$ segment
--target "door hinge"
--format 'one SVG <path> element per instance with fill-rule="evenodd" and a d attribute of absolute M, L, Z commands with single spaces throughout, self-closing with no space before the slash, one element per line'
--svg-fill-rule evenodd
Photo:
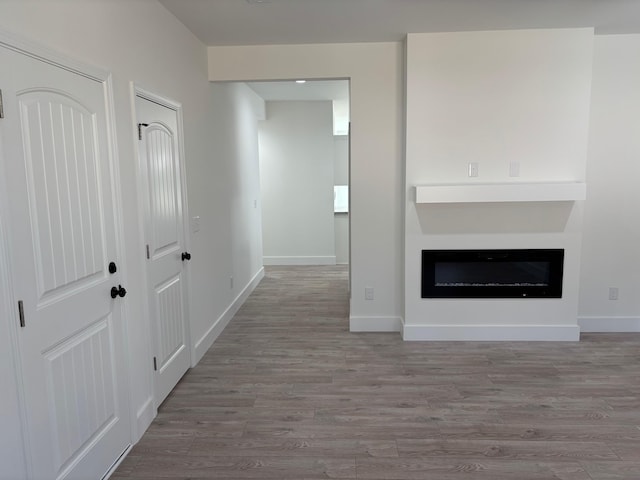
<path fill-rule="evenodd" d="M 146 246 L 146 258 L 149 259 L 150 259 L 150 249 L 148 243 Z"/>
<path fill-rule="evenodd" d="M 153 363 L 154 371 L 157 371 L 157 361 L 156 357 L 153 357 Z"/>
<path fill-rule="evenodd" d="M 22 299 L 18 301 L 18 305 L 19 319 L 20 327 L 24 328 L 26 325 L 24 313 L 24 308 Z"/>
<path fill-rule="evenodd" d="M 138 139 L 141 140 L 142 140 L 142 127 L 148 127 L 149 125 L 150 124 L 142 123 L 138 123 Z"/>
<path fill-rule="evenodd" d="M 5 117 L 4 116 L 3 105 L 2 91 L 0 88 L 0 119 Z"/>

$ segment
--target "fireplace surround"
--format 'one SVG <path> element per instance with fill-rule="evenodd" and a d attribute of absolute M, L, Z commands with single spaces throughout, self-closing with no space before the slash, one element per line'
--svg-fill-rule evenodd
<path fill-rule="evenodd" d="M 564 249 L 512 249 L 508 250 L 422 250 L 422 271 L 421 298 L 562 298 L 562 290 L 564 255 Z"/>

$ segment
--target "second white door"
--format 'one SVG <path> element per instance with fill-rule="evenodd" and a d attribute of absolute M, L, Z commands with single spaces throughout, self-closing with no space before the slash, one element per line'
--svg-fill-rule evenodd
<path fill-rule="evenodd" d="M 187 313 L 187 291 L 186 270 L 190 256 L 185 247 L 184 209 L 179 135 L 177 110 L 138 95 L 136 101 L 139 142 L 138 152 L 144 193 L 146 257 L 149 307 L 153 338 L 153 363 L 155 379 L 155 400 L 157 406 L 163 401 L 190 366 Z"/>

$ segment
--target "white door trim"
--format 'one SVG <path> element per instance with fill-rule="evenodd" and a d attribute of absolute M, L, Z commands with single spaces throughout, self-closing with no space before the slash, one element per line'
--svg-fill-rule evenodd
<path fill-rule="evenodd" d="M 16 398 L 19 410 L 20 438 L 15 440 L 21 444 L 21 462 L 26 473 L 30 478 L 32 474 L 31 462 L 26 460 L 29 449 L 28 437 L 24 434 L 27 424 L 24 397 L 24 392 L 22 368 L 17 347 L 18 343 L 18 318 L 13 303 L 15 297 L 11 280 L 12 272 L 10 257 L 10 247 L 5 220 L 9 217 L 6 208 L 8 201 L 6 194 L 7 190 L 3 179 L 0 200 L 0 264 L 6 267 L 0 269 L 0 307 L 0 313 L 5 320 L 1 326 L 8 334 L 5 338 L 5 343 L 8 338 L 8 345 L 3 344 L 1 348 L 8 348 L 8 356 L 11 363 L 11 367 L 15 373 L 12 382 L 16 388 Z M 4 172 L 3 164 L 0 164 L 0 173 Z M 6 177 L 3 173 L 0 178 L 5 179 Z"/>
<path fill-rule="evenodd" d="M 103 84 L 105 92 L 105 107 L 109 156 L 109 167 L 111 174 L 113 211 L 115 234 L 115 251 L 123 283 L 128 284 L 127 269 L 124 260 L 124 233 L 123 210 L 121 190 L 121 181 L 116 133 L 115 108 L 112 75 L 108 70 L 83 62 L 40 44 L 0 28 L 0 48 L 5 48 L 90 79 Z M 18 348 L 18 328 L 14 308 L 4 308 L 8 311 L 6 317 L 9 322 L 8 329 L 12 341 L 11 354 L 18 375 L 22 378 L 20 355 Z M 26 412 L 24 408 L 24 389 L 22 381 L 18 379 L 18 391 L 25 458 L 28 475 L 32 475 L 32 468 L 31 456 L 27 436 L 23 434 L 27 429 Z M 7 269 L 0 272 L 0 285 L 5 293 L 3 300 L 9 307 L 13 306 L 14 294 L 11 285 L 11 270 L 7 262 Z M 131 356 L 130 339 L 128 328 L 129 309 L 127 301 L 120 302 L 122 311 L 123 340 L 128 356 Z M 11 246 L 4 231 L 0 229 L 0 258 L 8 261 L 11 253 Z M 128 397 L 130 413 L 133 411 L 132 380 L 128 367 L 124 372 L 126 382 L 129 386 Z M 7 200 L 3 194 L 0 198 L 0 220 L 7 221 L 8 215 L 3 205 Z M 132 439 L 134 432 L 130 414 L 130 434 Z"/>
<path fill-rule="evenodd" d="M 45 46 L 4 30 L 0 29 L 0 45 L 12 50 L 36 59 L 103 83 L 111 76 L 108 70 L 88 64 L 56 51 Z"/>
<path fill-rule="evenodd" d="M 185 251 L 191 251 L 191 238 L 189 224 L 189 217 L 184 143 L 183 112 L 181 103 L 167 97 L 157 94 L 135 82 L 131 82 L 131 93 L 132 125 L 134 137 L 134 154 L 138 161 L 136 168 L 137 183 L 136 184 L 138 192 L 146 192 L 146 186 L 143 176 L 141 163 L 138 157 L 138 146 L 137 113 L 135 107 L 135 98 L 139 97 L 163 106 L 175 112 L 177 120 L 181 192 L 183 209 L 182 219 L 185 245 Z M 186 325 L 189 353 L 191 360 L 191 366 L 195 366 L 193 342 L 191 332 L 189 309 L 191 292 L 189 287 L 191 278 L 189 267 L 185 273 L 186 290 L 188 294 L 184 307 L 187 320 Z M 147 337 L 147 351 L 152 352 L 154 347 L 152 341 L 152 328 L 149 310 L 149 297 L 144 303 L 145 328 L 150 333 Z M 145 219 L 146 212 L 142 195 L 138 195 L 138 214 L 140 219 Z M 153 391 L 150 398 L 154 416 L 156 415 L 158 406 Z M 145 222 L 139 222 L 139 238 L 145 239 Z M 141 255 L 141 266 L 144 272 L 147 272 L 146 255 Z M 148 281 L 146 273 L 143 277 L 143 291 L 148 292 Z M 154 385 L 153 371 L 150 362 L 148 370 L 151 385 Z"/>

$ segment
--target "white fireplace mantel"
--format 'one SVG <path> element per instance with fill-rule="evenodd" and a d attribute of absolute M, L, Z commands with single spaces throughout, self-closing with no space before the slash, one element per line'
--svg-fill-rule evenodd
<path fill-rule="evenodd" d="M 558 202 L 586 200 L 586 184 L 582 182 L 538 182 L 534 183 L 514 182 L 503 183 L 487 183 L 443 184 L 415 185 L 417 204 L 471 203 L 525 202 Z"/>

